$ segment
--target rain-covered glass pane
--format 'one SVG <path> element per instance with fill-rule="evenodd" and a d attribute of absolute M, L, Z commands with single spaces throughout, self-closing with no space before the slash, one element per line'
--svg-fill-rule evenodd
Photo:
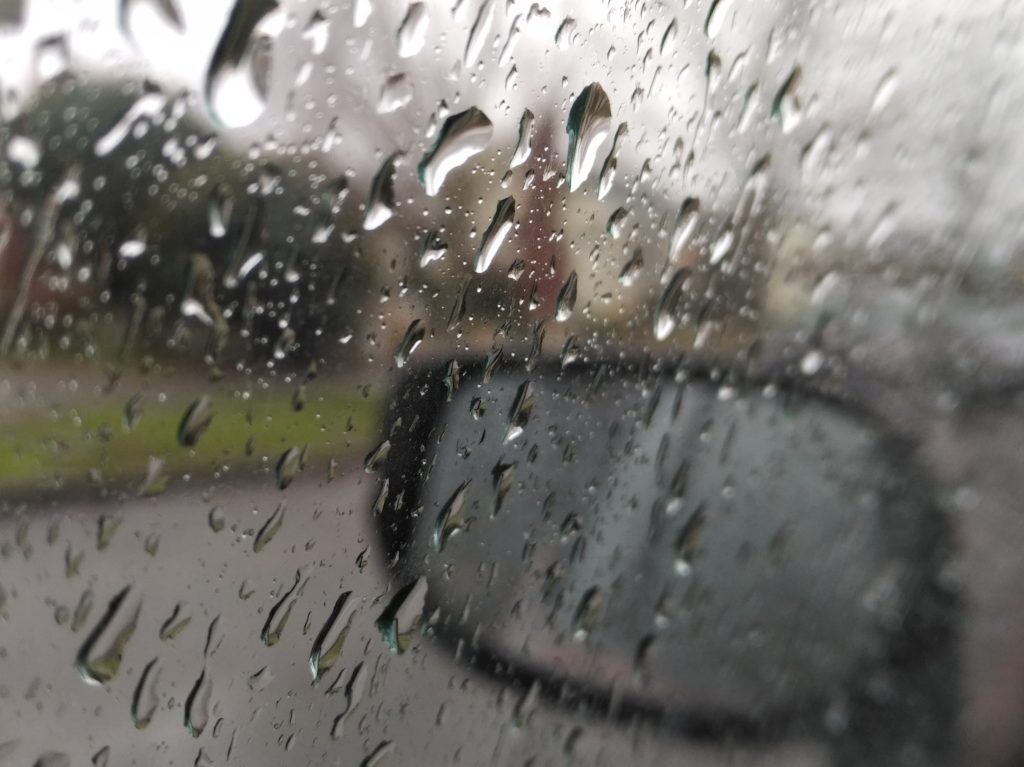
<path fill-rule="evenodd" d="M 690 765 L 1012 767 L 1024 761 L 1024 515 L 1024 193 L 1023 7 L 1008 1 L 662 0 L 0 0 L 0 765 Z"/>

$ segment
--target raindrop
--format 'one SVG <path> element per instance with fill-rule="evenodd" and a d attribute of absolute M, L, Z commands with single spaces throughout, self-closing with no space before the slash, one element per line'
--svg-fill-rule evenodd
<path fill-rule="evenodd" d="M 531 110 L 525 109 L 520 119 L 518 131 L 518 139 L 509 164 L 509 169 L 514 168 L 523 163 L 529 158 L 532 150 L 532 139 L 535 117 Z"/>
<path fill-rule="evenodd" d="M 227 185 L 218 183 L 210 193 L 208 207 L 209 229 L 210 236 L 216 239 L 223 238 L 226 234 L 234 207 L 234 199 Z"/>
<path fill-rule="evenodd" d="M 392 653 L 401 654 L 411 646 L 414 635 L 423 621 L 423 610 L 426 602 L 428 587 L 426 577 L 420 576 L 417 580 L 405 587 L 395 595 L 376 622 L 377 627 L 386 645 Z"/>
<path fill-rule="evenodd" d="M 531 414 L 534 402 L 532 383 L 528 380 L 521 384 L 517 391 L 512 407 L 504 439 L 506 443 L 513 441 L 523 434 Z"/>
<path fill-rule="evenodd" d="M 71 767 L 71 761 L 69 756 L 65 752 L 51 751 L 45 751 L 34 762 L 33 767 Z"/>
<path fill-rule="evenodd" d="M 175 606 L 172 611 L 170 616 L 164 621 L 159 630 L 159 638 L 163 641 L 169 641 L 174 639 L 188 626 L 191 620 L 191 615 L 182 615 L 184 604 L 179 602 Z"/>
<path fill-rule="evenodd" d="M 398 45 L 398 55 L 402 58 L 408 58 L 418 53 L 424 46 L 429 25 L 429 19 L 424 2 L 415 2 L 410 5 L 397 33 Z"/>
<path fill-rule="evenodd" d="M 159 668 L 154 672 L 158 659 L 154 657 L 142 670 L 132 698 L 131 709 L 131 717 L 136 729 L 144 729 L 151 721 L 159 705 L 160 700 L 157 691 L 160 672 Z M 148 687 L 147 682 L 152 673 L 152 679 Z"/>
<path fill-rule="evenodd" d="M 264 111 L 268 94 L 268 76 L 270 52 L 276 38 L 285 27 L 285 15 L 276 0 L 236 0 L 208 68 L 205 86 L 205 98 L 209 111 L 226 127 L 242 127 L 255 121 Z"/>
<path fill-rule="evenodd" d="M 207 517 L 208 524 L 211 530 L 216 533 L 221 531 L 225 525 L 225 516 L 222 507 L 214 505 L 209 511 Z"/>
<path fill-rule="evenodd" d="M 351 714 L 360 701 L 366 687 L 366 680 L 367 674 L 364 663 L 360 662 L 354 668 L 345 687 L 344 692 L 346 702 L 345 709 L 334 720 L 331 733 L 332 738 L 336 739 L 341 737 L 345 721 Z M 327 692 L 332 695 L 335 691 L 337 681 Z M 340 681 L 341 673 L 338 678 Z"/>
<path fill-rule="evenodd" d="M 673 227 L 670 240 L 669 261 L 673 263 L 678 259 L 690 242 L 697 228 L 699 217 L 699 200 L 694 197 L 689 197 L 684 200 L 676 217 Z"/>
<path fill-rule="evenodd" d="M 513 721 L 516 727 L 524 727 L 529 721 L 534 712 L 537 708 L 540 700 L 541 690 L 541 682 L 535 678 L 520 698 L 513 711 Z"/>
<path fill-rule="evenodd" d="M 364 460 L 364 468 L 366 472 L 371 473 L 377 471 L 387 458 L 391 448 L 391 444 L 389 440 L 385 439 L 371 451 L 367 454 Z"/>
<path fill-rule="evenodd" d="M 326 49 L 329 37 L 330 27 L 329 23 L 324 15 L 318 9 L 311 16 L 302 34 L 303 39 L 310 41 L 311 54 L 315 56 L 322 54 Z"/>
<path fill-rule="evenodd" d="M 447 255 L 448 249 L 448 244 L 440 239 L 440 234 L 436 231 L 429 231 L 424 239 L 420 253 L 419 266 L 424 267 L 434 261 L 438 261 L 442 259 Z"/>
<path fill-rule="evenodd" d="M 456 490 L 442 508 L 435 521 L 433 529 L 432 542 L 435 549 L 439 552 L 443 550 L 448 540 L 454 535 L 467 529 L 469 523 L 464 514 L 466 491 L 472 480 L 465 480 Z"/>
<path fill-rule="evenodd" d="M 447 118 L 442 127 L 434 145 L 424 156 L 418 167 L 418 176 L 428 195 L 433 196 L 437 194 L 449 173 L 462 165 L 471 157 L 485 149 L 493 134 L 493 126 L 489 118 L 477 108 L 472 108 Z"/>
<path fill-rule="evenodd" d="M 397 165 L 403 155 L 401 151 L 396 151 L 386 158 L 373 179 L 363 219 L 363 228 L 367 230 L 376 229 L 393 216 L 395 203 L 394 178 Z"/>
<path fill-rule="evenodd" d="M 577 274 L 574 269 L 570 274 L 558 294 L 556 302 L 555 315 L 556 321 L 563 322 L 569 319 L 575 307 L 577 296 Z"/>
<path fill-rule="evenodd" d="M 675 329 L 679 321 L 683 304 L 683 288 L 690 274 L 690 269 L 682 268 L 675 273 L 664 290 L 660 298 L 655 312 L 654 323 L 654 333 L 657 340 L 665 340 Z"/>
<path fill-rule="evenodd" d="M 354 0 L 353 7 L 353 23 L 356 28 L 361 28 L 366 24 L 373 11 L 373 7 L 372 0 Z"/>
<path fill-rule="evenodd" d="M 578 606 L 574 617 L 572 638 L 576 642 L 584 642 L 590 635 L 598 623 L 604 608 L 604 594 L 598 587 L 593 587 L 585 592 Z"/>
<path fill-rule="evenodd" d="M 426 334 L 426 326 L 422 319 L 415 319 L 408 327 L 398 348 L 394 355 L 394 359 L 397 367 L 401 368 L 405 366 L 414 350 L 419 346 Z"/>
<path fill-rule="evenodd" d="M 103 157 L 114 151 L 127 136 L 135 122 L 143 117 L 154 117 L 166 104 L 166 97 L 154 86 L 147 83 L 145 92 L 128 109 L 120 119 L 107 133 L 97 140 L 94 146 L 94 152 L 97 157 Z"/>
<path fill-rule="evenodd" d="M 254 540 L 253 548 L 255 553 L 258 553 L 269 544 L 280 529 L 283 523 L 285 517 L 286 505 L 281 502 L 263 525 L 258 532 Z M 291 451 L 296 448 L 290 448 Z"/>
<path fill-rule="evenodd" d="M 692 571 L 693 561 L 699 552 L 706 523 L 706 514 L 703 506 L 699 506 L 692 514 L 685 524 L 677 537 L 675 546 L 676 552 L 675 570 L 680 575 L 687 575 Z"/>
<path fill-rule="evenodd" d="M 125 648 L 135 631 L 141 610 L 141 602 L 132 610 L 124 614 L 119 621 L 119 611 L 129 592 L 131 586 L 127 586 L 115 595 L 109 603 L 105 612 L 79 649 L 75 662 L 75 667 L 82 679 L 90 684 L 103 685 L 113 679 L 119 669 Z M 99 647 L 102 640 L 103 648 Z"/>
<path fill-rule="evenodd" d="M 180 445 L 188 447 L 194 446 L 200 437 L 206 430 L 212 421 L 214 414 L 213 401 L 208 395 L 202 395 L 187 408 L 179 424 L 177 438 Z"/>
<path fill-rule="evenodd" d="M 272 682 L 274 677 L 270 671 L 269 667 L 264 666 L 256 672 L 248 677 L 247 685 L 251 691 L 256 692 L 262 691 Z"/>
<path fill-rule="evenodd" d="M 474 272 L 483 273 L 487 271 L 494 259 L 500 247 L 514 226 L 515 209 L 515 200 L 510 196 L 499 200 L 492 218 L 484 233 L 474 261 Z"/>
<path fill-rule="evenodd" d="M 91 589 L 86 589 L 82 594 L 72 615 L 70 628 L 72 632 L 78 632 L 84 625 L 87 620 L 93 606 L 93 593 Z"/>
<path fill-rule="evenodd" d="M 709 39 L 714 39 L 722 29 L 731 4 L 731 0 L 712 0 L 705 23 L 704 30 Z"/>
<path fill-rule="evenodd" d="M 466 315 L 467 307 L 467 298 L 471 285 L 472 281 L 470 277 L 463 278 L 463 280 L 455 301 L 450 312 L 446 330 L 451 331 L 458 327 Z"/>
<path fill-rule="evenodd" d="M 272 646 L 277 643 L 285 627 L 295 602 L 289 600 L 293 592 L 298 588 L 300 581 L 300 572 L 296 571 L 293 584 L 278 600 L 271 608 L 261 631 L 260 638 L 265 645 Z M 281 618 L 275 623 L 278 614 L 287 602 L 288 604 Z"/>
<path fill-rule="evenodd" d="M 495 0 L 483 0 L 475 20 L 468 36 L 464 54 L 464 64 L 467 68 L 476 63 L 479 59 L 489 35 L 493 20 Z"/>
<path fill-rule="evenodd" d="M 280 490 L 286 489 L 294 479 L 297 474 L 304 467 L 306 447 L 299 448 L 292 446 L 282 453 L 277 462 L 275 469 L 275 474 L 277 486 Z"/>
<path fill-rule="evenodd" d="M 494 499 L 492 507 L 492 516 L 496 516 L 500 511 L 507 495 L 512 486 L 516 463 L 505 463 L 498 461 L 492 469 L 491 473 L 494 492 Z"/>
<path fill-rule="evenodd" d="M 636 247 L 630 259 L 623 267 L 619 274 L 618 281 L 622 286 L 627 287 L 633 284 L 643 266 L 642 248 Z"/>
<path fill-rule="evenodd" d="M 792 70 L 779 89 L 772 103 L 771 113 L 773 117 L 781 121 L 783 133 L 789 133 L 801 120 L 801 107 L 795 92 L 800 82 L 802 70 L 798 64 Z"/>
<path fill-rule="evenodd" d="M 36 45 L 34 54 L 35 62 L 35 72 L 40 81 L 44 82 L 55 78 L 68 70 L 70 59 L 70 53 L 66 35 L 54 35 L 40 39 Z"/>
<path fill-rule="evenodd" d="M 186 728 L 193 737 L 197 738 L 201 735 L 209 720 L 210 708 L 210 700 L 213 692 L 212 681 L 204 667 L 187 696 L 184 709 L 184 723 Z"/>
<path fill-rule="evenodd" d="M 574 191 L 586 181 L 596 161 L 598 150 L 610 132 L 611 120 L 611 105 L 603 88 L 597 83 L 592 83 L 584 88 L 571 107 L 567 124 L 567 132 L 569 136 L 569 154 L 567 164 L 567 177 L 570 191 Z"/>
<path fill-rule="evenodd" d="M 102 551 L 106 549 L 109 545 L 121 524 L 121 518 L 105 514 L 99 516 L 97 523 L 97 550 Z"/>
<path fill-rule="evenodd" d="M 405 106 L 414 98 L 414 88 L 412 79 L 402 72 L 386 78 L 381 88 L 376 109 L 379 114 L 387 114 L 398 110 Z"/>
<path fill-rule="evenodd" d="M 558 28 L 555 35 L 555 42 L 558 48 L 562 50 L 567 50 L 578 41 L 577 25 L 576 20 L 567 16 L 561 23 Z"/>
<path fill-rule="evenodd" d="M 385 740 L 378 744 L 360 763 L 360 767 L 378 767 L 384 759 L 394 751 L 394 746 L 393 742 Z"/>
<path fill-rule="evenodd" d="M 331 668 L 340 656 L 346 638 L 350 630 L 355 613 L 356 602 L 351 598 L 351 591 L 346 591 L 340 595 L 326 621 L 318 633 L 309 656 L 309 667 L 314 683 Z"/>
<path fill-rule="evenodd" d="M 630 212 L 629 210 L 623 207 L 619 207 L 611 214 L 607 222 L 606 230 L 614 240 L 621 237 L 623 233 L 623 225 Z"/>

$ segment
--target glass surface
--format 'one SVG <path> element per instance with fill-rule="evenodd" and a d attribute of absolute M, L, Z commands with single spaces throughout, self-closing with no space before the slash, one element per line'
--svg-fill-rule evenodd
<path fill-rule="evenodd" d="M 1024 620 L 1024 451 L 1021 218 L 1023 8 L 1003 1 L 941 2 L 386 0 L 0 0 L 0 765 L 242 764 L 263 765 L 1017 765 L 1024 756 L 1024 657 L 1017 647 Z"/>

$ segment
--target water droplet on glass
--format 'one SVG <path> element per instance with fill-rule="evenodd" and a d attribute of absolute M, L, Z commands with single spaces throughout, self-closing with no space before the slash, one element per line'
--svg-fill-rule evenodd
<path fill-rule="evenodd" d="M 772 116 L 781 121 L 783 133 L 789 133 L 801 120 L 801 106 L 796 94 L 796 90 L 800 82 L 802 73 L 801 67 L 797 64 L 783 82 L 773 99 L 771 111 Z"/>
<path fill-rule="evenodd" d="M 675 570 L 680 575 L 687 575 L 692 571 L 694 559 L 699 552 L 702 542 L 703 535 L 706 525 L 706 514 L 703 506 L 699 506 L 685 523 L 676 540 L 676 553 Z"/>
<path fill-rule="evenodd" d="M 434 261 L 438 261 L 442 259 L 447 255 L 448 249 L 448 244 L 440 239 L 439 233 L 435 231 L 429 231 L 425 237 L 423 243 L 420 253 L 419 266 L 424 267 Z"/>
<path fill-rule="evenodd" d="M 133 694 L 131 706 L 131 715 L 134 726 L 140 730 L 149 725 L 160 703 L 157 687 L 159 681 L 160 669 L 154 670 L 158 662 L 158 658 L 153 658 L 143 669 L 140 675 Z"/>
<path fill-rule="evenodd" d="M 71 618 L 71 631 L 76 633 L 83 627 L 91 612 L 93 604 L 93 593 L 91 589 L 86 589 L 82 593 Z"/>
<path fill-rule="evenodd" d="M 723 27 L 731 5 L 731 0 L 712 0 L 705 23 L 704 30 L 709 39 L 714 39 Z"/>
<path fill-rule="evenodd" d="M 465 480 L 456 490 L 442 508 L 435 521 L 433 529 L 432 542 L 436 551 L 442 551 L 450 538 L 457 533 L 461 532 L 467 528 L 468 522 L 464 514 L 466 491 L 472 480 Z"/>
<path fill-rule="evenodd" d="M 414 350 L 419 346 L 426 334 L 426 326 L 422 319 L 415 319 L 408 327 L 399 345 L 398 349 L 395 353 L 394 358 L 397 367 L 401 368 L 405 366 Z"/>
<path fill-rule="evenodd" d="M 279 503 L 275 510 L 261 527 L 254 540 L 253 548 L 255 553 L 259 553 L 264 547 L 270 543 L 283 524 L 285 516 L 286 508 L 285 503 Z M 295 448 L 291 448 L 288 450 L 295 450 Z"/>
<path fill-rule="evenodd" d="M 575 270 L 570 273 L 565 283 L 559 291 L 556 302 L 555 315 L 556 321 L 563 322 L 569 319 L 575 307 L 577 296 L 577 274 Z"/>
<path fill-rule="evenodd" d="M 458 327 L 466 315 L 467 307 L 467 298 L 472 282 L 470 276 L 463 279 L 455 301 L 449 314 L 449 318 L 446 326 L 448 331 L 451 331 Z"/>
<path fill-rule="evenodd" d="M 483 273 L 487 271 L 494 259 L 500 247 L 513 228 L 516 208 L 514 199 L 510 196 L 502 199 L 498 202 L 493 216 L 484 233 L 474 261 L 474 272 Z"/>
<path fill-rule="evenodd" d="M 211 530 L 216 533 L 221 531 L 225 525 L 225 515 L 222 507 L 218 506 L 212 506 L 207 515 L 208 524 Z"/>
<path fill-rule="evenodd" d="M 393 216 L 395 203 L 394 180 L 397 165 L 403 155 L 401 151 L 396 151 L 386 158 L 373 179 L 363 219 L 363 228 L 367 230 L 376 229 Z"/>
<path fill-rule="evenodd" d="M 697 229 L 699 218 L 699 199 L 692 197 L 688 197 L 682 203 L 674 223 L 670 239 L 669 261 L 672 263 L 676 262 L 690 242 Z"/>
<path fill-rule="evenodd" d="M 731 252 L 735 243 L 735 236 L 734 231 L 731 226 L 726 226 L 711 245 L 709 263 L 712 266 L 717 264 L 727 257 Z"/>
<path fill-rule="evenodd" d="M 361 28 L 366 24 L 373 11 L 373 5 L 372 0 L 354 0 L 353 5 L 353 23 L 356 28 Z"/>
<path fill-rule="evenodd" d="M 294 605 L 294 600 L 289 601 L 293 592 L 299 587 L 301 575 L 297 570 L 292 586 L 284 592 L 271 608 L 261 631 L 260 638 L 265 645 L 272 646 L 277 643 L 285 627 Z M 279 620 L 276 620 L 279 613 L 287 602 L 287 606 Z"/>
<path fill-rule="evenodd" d="M 599 148 L 610 132 L 611 120 L 611 105 L 603 88 L 597 83 L 592 83 L 584 88 L 571 107 L 567 124 L 567 132 L 569 136 L 569 154 L 567 164 L 567 177 L 570 191 L 574 191 L 586 181 L 596 161 Z"/>
<path fill-rule="evenodd" d="M 205 89 L 206 103 L 211 114 L 225 127 L 242 127 L 255 121 L 264 111 L 268 94 L 269 60 L 276 38 L 284 29 L 286 17 L 276 0 L 236 0 L 207 70 Z"/>
<path fill-rule="evenodd" d="M 177 436 L 180 445 L 190 447 L 195 445 L 200 437 L 206 430 L 212 421 L 214 414 L 213 401 L 208 395 L 202 395 L 199 399 L 195 400 L 186 410 L 179 425 Z"/>
<path fill-rule="evenodd" d="M 427 13 L 425 4 L 421 2 L 415 2 L 410 5 L 397 33 L 398 47 L 398 55 L 402 58 L 408 58 L 418 53 L 424 46 L 429 25 L 429 17 Z"/>
<path fill-rule="evenodd" d="M 555 42 L 558 48 L 562 50 L 567 50 L 578 41 L 577 24 L 574 18 L 567 16 L 561 23 L 556 31 L 555 38 Z"/>
<path fill-rule="evenodd" d="M 119 669 L 125 648 L 135 631 L 141 610 L 142 605 L 140 601 L 133 610 L 126 608 L 122 613 L 121 608 L 129 593 L 130 585 L 114 596 L 109 603 L 103 615 L 80 647 L 75 662 L 75 667 L 82 679 L 90 684 L 103 685 L 113 679 Z"/>
<path fill-rule="evenodd" d="M 191 620 L 191 615 L 182 615 L 184 604 L 179 602 L 175 606 L 170 615 L 161 625 L 159 632 L 159 638 L 163 641 L 170 641 L 177 637 L 189 624 Z"/>
<path fill-rule="evenodd" d="M 520 119 L 518 131 L 518 139 L 509 164 L 509 169 L 514 168 L 523 163 L 529 158 L 532 150 L 532 139 L 535 117 L 531 110 L 525 109 Z"/>
<path fill-rule="evenodd" d="M 629 215 L 630 211 L 623 207 L 618 207 L 609 217 L 606 227 L 606 231 L 610 234 L 613 239 L 617 239 L 621 237 L 623 233 L 623 226 L 626 219 Z"/>
<path fill-rule="evenodd" d="M 493 21 L 495 0 L 483 0 L 468 36 L 464 54 L 464 65 L 468 68 L 478 61 L 488 38 Z"/>
<path fill-rule="evenodd" d="M 364 468 L 366 472 L 371 473 L 377 471 L 382 465 L 387 458 L 391 448 L 391 444 L 389 440 L 385 439 L 371 451 L 366 456 L 364 462 Z"/>
<path fill-rule="evenodd" d="M 680 320 L 684 296 L 683 288 L 690 274 L 690 269 L 682 268 L 675 273 L 662 293 L 655 312 L 654 323 L 654 334 L 657 340 L 665 340 L 674 330 Z"/>
<path fill-rule="evenodd" d="M 55 78 L 67 71 L 70 63 L 70 53 L 67 39 L 65 35 L 54 35 L 40 39 L 36 45 L 34 55 L 35 72 L 41 83 Z"/>
<path fill-rule="evenodd" d="M 135 122 L 144 117 L 152 117 L 162 110 L 166 104 L 166 97 L 151 84 L 147 84 L 146 90 L 128 109 L 124 114 L 94 145 L 94 152 L 97 157 L 103 157 L 114 151 L 128 135 Z"/>
<path fill-rule="evenodd" d="M 169 480 L 169 476 L 166 471 L 166 463 L 165 459 L 155 456 L 150 456 L 147 463 L 146 475 L 138 491 L 138 495 L 142 497 L 152 497 L 162 494 L 166 489 Z"/>
<path fill-rule="evenodd" d="M 33 767 L 71 767 L 71 759 L 66 753 L 55 751 L 45 751 L 33 762 Z"/>
<path fill-rule="evenodd" d="M 340 656 L 346 638 L 350 630 L 355 613 L 356 600 L 350 598 L 352 592 L 346 591 L 340 595 L 327 619 L 316 636 L 309 658 L 309 666 L 314 683 L 332 667 Z"/>
<path fill-rule="evenodd" d="M 385 740 L 378 744 L 360 763 L 359 767 L 377 767 L 382 764 L 385 758 L 395 751 L 393 741 Z"/>
<path fill-rule="evenodd" d="M 623 267 L 618 278 L 619 282 L 622 286 L 627 287 L 633 284 L 640 272 L 643 266 L 642 248 L 635 248 L 631 257 Z"/>
<path fill-rule="evenodd" d="M 492 469 L 492 482 L 494 490 L 494 500 L 492 506 L 492 516 L 496 516 L 500 511 L 504 503 L 506 497 L 513 484 L 516 463 L 504 463 L 500 460 Z"/>
<path fill-rule="evenodd" d="M 573 622 L 572 638 L 576 642 L 584 642 L 594 630 L 600 618 L 604 608 L 604 594 L 598 587 L 592 587 L 584 593 L 577 608 Z"/>
<path fill-rule="evenodd" d="M 400 590 L 392 599 L 375 623 L 387 647 L 392 653 L 401 654 L 411 647 L 414 635 L 423 621 L 423 611 L 427 597 L 428 585 L 425 577 L 420 576 L 417 580 Z"/>
<path fill-rule="evenodd" d="M 306 447 L 299 448 L 292 446 L 282 453 L 277 462 L 275 469 L 275 473 L 277 485 L 280 490 L 286 489 L 291 483 L 297 474 L 304 466 Z"/>
<path fill-rule="evenodd" d="M 532 411 L 534 400 L 532 381 L 525 381 L 518 389 L 513 402 L 505 435 L 504 442 L 508 443 L 522 436 Z"/>
<path fill-rule="evenodd" d="M 412 79 L 404 73 L 399 73 L 387 77 L 381 87 L 376 107 L 379 114 L 387 114 L 398 110 L 407 105 L 412 99 L 414 95 L 414 87 Z"/>
<path fill-rule="evenodd" d="M 208 723 L 210 714 L 210 702 L 213 691 L 212 679 L 208 676 L 206 668 L 204 667 L 185 700 L 184 715 L 184 725 L 194 739 L 200 736 Z"/>
<path fill-rule="evenodd" d="M 309 41 L 311 54 L 315 56 L 321 54 L 326 50 L 330 31 L 330 26 L 328 21 L 321 11 L 317 10 L 311 16 L 302 34 L 304 40 Z"/>
<path fill-rule="evenodd" d="M 418 167 L 418 176 L 428 195 L 433 196 L 437 194 L 448 174 L 463 164 L 471 157 L 485 149 L 493 134 L 493 126 L 489 118 L 477 108 L 472 108 L 452 116 L 445 121 L 433 146 L 424 156 Z"/>
<path fill-rule="evenodd" d="M 332 726 L 331 736 L 334 740 L 342 736 L 345 722 L 352 713 L 360 701 L 366 688 L 367 672 L 364 663 L 360 662 L 355 667 L 351 673 L 344 690 L 346 704 L 344 710 L 335 719 Z M 327 692 L 328 695 L 335 694 L 337 685 L 341 678 L 341 672 L 338 677 Z"/>

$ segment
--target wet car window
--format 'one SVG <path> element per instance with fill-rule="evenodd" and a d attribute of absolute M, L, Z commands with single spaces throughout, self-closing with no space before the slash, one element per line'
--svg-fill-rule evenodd
<path fill-rule="evenodd" d="M 123 0 L 107 3 L 7 1 L 0 10 L 0 764 L 500 764 L 1017 765 L 1024 756 L 1024 668 L 1016 639 L 1024 619 L 1019 493 L 1024 440 L 1019 165 L 1021 14 L 1011 3 L 496 0 Z"/>

